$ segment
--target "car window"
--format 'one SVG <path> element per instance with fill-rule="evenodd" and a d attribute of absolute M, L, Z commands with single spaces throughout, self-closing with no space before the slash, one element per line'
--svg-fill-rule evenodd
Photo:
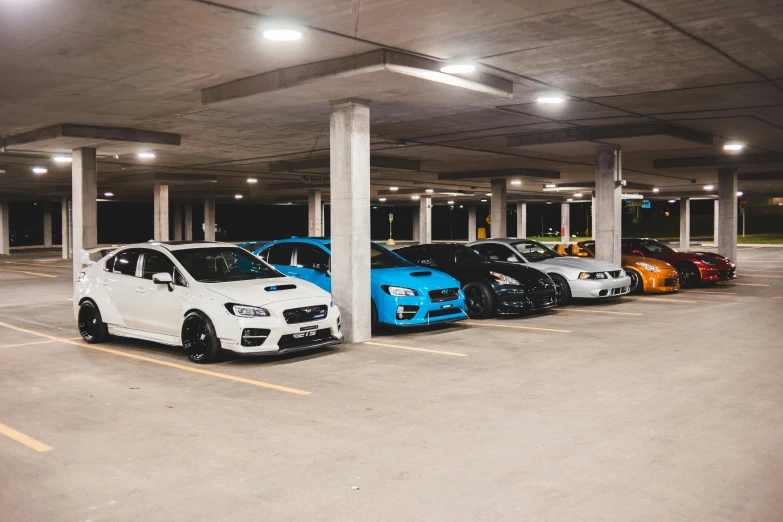
<path fill-rule="evenodd" d="M 629 254 L 632 253 L 633 249 L 633 244 L 631 241 L 623 240 L 621 243 L 621 252 L 625 254 Z"/>
<path fill-rule="evenodd" d="M 644 239 L 639 241 L 642 250 L 646 251 L 650 253 L 669 254 L 675 253 L 675 251 L 666 245 L 658 241 L 648 239 Z"/>
<path fill-rule="evenodd" d="M 104 270 L 108 272 L 112 272 L 113 271 L 113 267 L 117 256 L 113 256 L 108 259 L 107 260 L 104 265 Z"/>
<path fill-rule="evenodd" d="M 462 265 L 469 265 L 482 264 L 487 262 L 487 258 L 468 247 L 460 245 L 453 247 L 453 251 L 456 263 Z"/>
<path fill-rule="evenodd" d="M 329 267 L 329 255 L 321 249 L 313 245 L 301 243 L 297 244 L 297 267 L 324 270 Z"/>
<path fill-rule="evenodd" d="M 513 255 L 513 252 L 509 250 L 506 246 L 498 244 L 484 243 L 483 244 L 475 245 L 472 248 L 481 255 L 489 260 L 496 261 L 506 260 L 509 256 Z"/>
<path fill-rule="evenodd" d="M 171 260 L 164 254 L 160 252 L 151 250 L 143 250 L 144 255 L 142 263 L 142 277 L 149 280 L 152 280 L 153 275 L 157 273 L 166 273 L 171 274 L 175 285 L 182 286 L 187 286 L 187 282 L 180 272 L 176 268 Z"/>
<path fill-rule="evenodd" d="M 414 264 L 419 265 L 423 259 L 427 258 L 422 248 L 420 247 L 407 247 L 396 251 L 397 254 Z"/>
<path fill-rule="evenodd" d="M 191 276 L 199 282 L 208 283 L 214 283 L 282 277 L 280 273 L 253 255 L 238 247 L 211 247 L 179 250 L 174 251 L 173 255 Z"/>
<path fill-rule="evenodd" d="M 266 255 L 264 258 L 268 263 L 273 264 L 287 266 L 291 265 L 293 251 L 294 249 L 294 244 L 290 243 L 281 243 L 273 246 L 265 251 Z"/>
<path fill-rule="evenodd" d="M 387 268 L 406 267 L 411 266 L 411 263 L 399 256 L 393 253 L 389 250 L 374 243 L 371 243 L 371 252 L 370 256 L 371 268 Z"/>
<path fill-rule="evenodd" d="M 135 276 L 137 263 L 140 251 L 136 249 L 132 249 L 130 250 L 126 250 L 119 253 L 115 256 L 115 260 L 113 266 L 113 272 L 119 274 L 131 276 Z"/>
<path fill-rule="evenodd" d="M 512 243 L 512 246 L 515 250 L 523 255 L 529 262 L 535 262 L 562 256 L 550 248 L 538 242 L 529 240 Z"/>

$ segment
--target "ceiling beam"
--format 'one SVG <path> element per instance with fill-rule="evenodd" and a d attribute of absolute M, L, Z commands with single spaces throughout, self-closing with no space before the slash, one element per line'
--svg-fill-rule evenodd
<path fill-rule="evenodd" d="M 516 177 L 524 177 L 544 179 L 560 179 L 560 172 L 547 170 L 524 168 L 514 168 L 510 169 L 489 170 L 481 171 L 471 171 L 438 173 L 438 180 L 449 180 L 472 179 L 487 178 L 494 179 Z"/>
<path fill-rule="evenodd" d="M 180 146 L 182 137 L 178 134 L 129 128 L 74 124 L 65 123 L 46 127 L 7 137 L 1 141 L 4 147 L 12 147 L 20 145 L 60 138 L 80 138 L 92 140 L 99 140 Z"/>
<path fill-rule="evenodd" d="M 702 144 L 713 144 L 713 139 L 712 135 L 693 130 L 669 123 L 641 123 L 622 125 L 586 127 L 520 134 L 507 137 L 507 147 L 517 147 L 587 141 L 587 142 L 661 135 L 673 137 Z"/>
<path fill-rule="evenodd" d="M 699 167 L 720 167 L 772 163 L 783 163 L 783 153 L 764 153 L 762 154 L 708 156 L 677 158 L 658 159 L 653 161 L 653 167 L 657 169 Z"/>
<path fill-rule="evenodd" d="M 320 169 L 330 169 L 330 156 L 310 159 L 279 162 L 273 163 L 269 165 L 269 173 L 286 173 Z M 421 167 L 421 161 L 401 158 L 370 155 L 370 167 L 400 170 L 419 171 Z"/>
<path fill-rule="evenodd" d="M 755 181 L 778 180 L 783 180 L 783 171 L 769 171 L 767 172 L 739 173 L 738 174 L 739 181 Z"/>
<path fill-rule="evenodd" d="M 109 179 L 109 183 L 114 184 L 125 184 L 151 182 L 159 182 L 163 183 L 167 182 L 180 183 L 213 183 L 218 181 L 217 176 L 199 174 L 181 173 L 132 173 L 128 174 L 114 176 Z"/>

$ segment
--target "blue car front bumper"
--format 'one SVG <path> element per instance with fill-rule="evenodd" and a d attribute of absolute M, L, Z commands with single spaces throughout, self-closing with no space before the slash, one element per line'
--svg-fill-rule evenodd
<path fill-rule="evenodd" d="M 466 319 L 464 296 L 461 291 L 459 297 L 451 300 L 434 302 L 428 297 L 420 295 L 416 296 L 395 297 L 384 293 L 376 301 L 379 322 L 396 326 L 419 326 Z"/>

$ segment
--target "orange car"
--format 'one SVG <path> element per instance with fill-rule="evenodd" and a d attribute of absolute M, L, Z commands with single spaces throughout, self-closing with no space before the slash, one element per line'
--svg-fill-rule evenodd
<path fill-rule="evenodd" d="M 623 254 L 621 260 L 622 267 L 631 279 L 631 293 L 668 293 L 678 291 L 680 287 L 679 274 L 675 268 L 666 262 L 648 257 Z M 586 255 L 593 258 L 595 241 L 582 241 L 570 247 L 567 252 L 570 255 Z"/>

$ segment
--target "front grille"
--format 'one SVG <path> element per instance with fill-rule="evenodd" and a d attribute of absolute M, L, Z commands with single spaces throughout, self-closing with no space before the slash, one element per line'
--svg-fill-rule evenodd
<path fill-rule="evenodd" d="M 429 311 L 426 316 L 428 318 L 432 318 L 441 317 L 449 315 L 452 315 L 460 313 L 460 308 L 457 307 L 453 308 L 444 309 Z"/>
<path fill-rule="evenodd" d="M 668 278 L 664 280 L 664 286 L 676 286 L 677 284 L 677 278 Z"/>
<path fill-rule="evenodd" d="M 446 288 L 448 289 L 433 290 L 429 292 L 429 297 L 432 302 L 439 302 L 455 300 L 459 297 L 459 288 Z"/>
<path fill-rule="evenodd" d="M 625 273 L 623 270 L 619 270 L 615 271 L 611 271 L 607 273 L 613 278 L 618 278 L 626 274 Z"/>
<path fill-rule="evenodd" d="M 270 329 L 248 329 L 243 329 L 241 339 L 241 345 L 247 347 L 252 347 L 261 346 L 270 334 Z"/>
<path fill-rule="evenodd" d="M 320 320 L 326 318 L 328 311 L 328 305 L 313 305 L 315 306 L 304 307 L 285 310 L 283 313 L 284 318 L 288 324 L 293 324 Z"/>
<path fill-rule="evenodd" d="M 283 335 L 278 342 L 279 349 L 283 350 L 298 347 L 306 346 L 319 343 L 331 337 L 331 333 L 330 329 L 326 328 L 325 329 L 313 330 L 291 334 Z"/>
<path fill-rule="evenodd" d="M 543 297 L 535 298 L 531 299 L 532 308 L 547 307 L 552 305 L 556 303 L 554 296 L 547 296 Z"/>
<path fill-rule="evenodd" d="M 718 277 L 723 278 L 732 279 L 736 276 L 735 272 L 735 268 L 730 270 L 722 270 L 718 271 Z"/>

